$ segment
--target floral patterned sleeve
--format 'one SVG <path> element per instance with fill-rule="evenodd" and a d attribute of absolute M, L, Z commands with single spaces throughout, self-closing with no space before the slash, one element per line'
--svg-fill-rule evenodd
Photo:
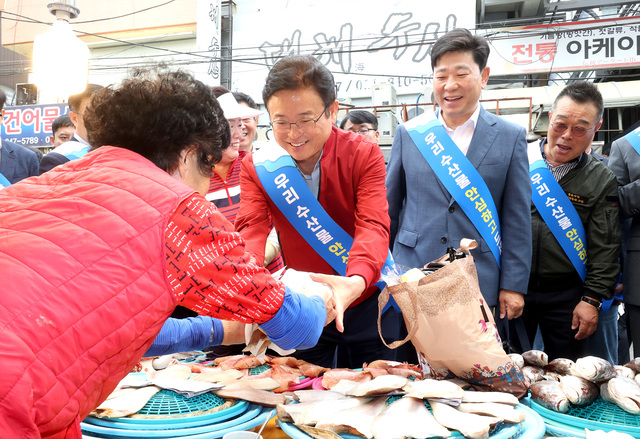
<path fill-rule="evenodd" d="M 281 306 L 284 298 L 285 288 L 283 284 L 273 279 L 267 270 L 256 264 L 255 258 L 245 251 L 245 242 L 214 205 L 198 194 L 183 201 L 169 221 L 166 232 L 166 263 L 169 282 L 177 298 L 179 304 L 200 314 L 223 319 L 240 321 L 246 323 L 264 323 L 274 316 Z"/>

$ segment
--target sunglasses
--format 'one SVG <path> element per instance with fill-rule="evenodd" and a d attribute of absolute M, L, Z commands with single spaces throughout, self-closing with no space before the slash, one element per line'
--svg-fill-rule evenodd
<path fill-rule="evenodd" d="M 570 127 L 572 135 L 576 137 L 582 137 L 586 135 L 590 131 L 594 129 L 597 124 L 589 128 L 586 128 L 582 126 L 577 126 L 575 125 Z M 568 125 L 562 122 L 554 122 L 550 124 L 554 131 L 560 134 L 565 133 L 569 129 Z"/>

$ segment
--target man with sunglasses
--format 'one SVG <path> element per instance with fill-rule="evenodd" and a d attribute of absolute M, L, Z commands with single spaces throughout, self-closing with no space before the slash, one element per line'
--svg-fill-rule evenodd
<path fill-rule="evenodd" d="M 390 225 L 385 185 L 385 163 L 380 148 L 357 134 L 335 128 L 338 105 L 333 75 L 320 61 L 311 56 L 288 56 L 277 62 L 268 74 L 263 91 L 263 99 L 270 116 L 275 140 L 243 160 L 240 177 L 242 197 L 235 224 L 237 230 L 246 241 L 247 250 L 255 254 L 260 264 L 264 258 L 265 242 L 270 229 L 269 214 L 278 233 L 285 265 L 296 270 L 321 274 L 312 278 L 332 286 L 336 304 L 337 319 L 326 327 L 316 347 L 293 354 L 301 359 L 327 367 L 362 367 L 363 362 L 369 362 L 390 355 L 377 334 L 378 290 L 376 286 L 388 254 Z M 386 317 L 397 320 L 397 313 L 384 313 L 383 324 Z"/>
<path fill-rule="evenodd" d="M 538 325 L 550 360 L 561 357 L 576 359 L 590 354 L 586 340 L 596 329 L 601 301 L 612 297 L 619 272 L 618 259 L 620 252 L 620 231 L 618 217 L 618 198 L 616 178 L 606 165 L 588 153 L 596 132 L 602 124 L 603 98 L 596 86 L 586 81 L 578 81 L 568 85 L 557 96 L 549 113 L 549 128 L 547 138 L 529 145 L 530 173 L 532 184 L 532 231 L 533 253 L 528 293 L 525 297 L 523 318 L 529 338 L 532 342 Z"/>

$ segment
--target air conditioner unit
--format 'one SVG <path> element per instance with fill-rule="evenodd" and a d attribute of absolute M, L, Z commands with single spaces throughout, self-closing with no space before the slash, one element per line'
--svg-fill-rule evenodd
<path fill-rule="evenodd" d="M 392 84 L 388 83 L 384 83 L 380 84 L 375 84 L 372 88 L 372 102 L 375 107 L 381 106 L 396 105 L 397 103 L 397 97 L 395 88 Z M 388 111 L 395 112 L 397 108 L 375 108 L 379 112 L 384 111 Z"/>
<path fill-rule="evenodd" d="M 37 104 L 38 92 L 37 86 L 35 84 L 27 83 L 20 83 L 16 85 L 15 100 L 15 106 L 28 105 L 32 105 Z"/>
<path fill-rule="evenodd" d="M 380 140 L 387 139 L 392 139 L 395 134 L 396 128 L 398 124 L 397 118 L 392 112 L 388 112 L 378 111 L 376 115 L 378 122 L 378 130 L 380 134 Z"/>

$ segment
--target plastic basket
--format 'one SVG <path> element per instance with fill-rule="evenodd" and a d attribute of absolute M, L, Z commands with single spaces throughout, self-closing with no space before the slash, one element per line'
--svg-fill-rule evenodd
<path fill-rule="evenodd" d="M 640 415 L 634 415 L 626 412 L 616 405 L 599 398 L 591 404 L 583 407 L 572 406 L 568 413 L 559 413 L 548 409 L 532 400 L 530 400 L 530 405 L 533 410 L 540 414 L 545 422 L 553 427 L 574 429 L 581 432 L 584 437 L 584 429 L 623 432 L 628 434 L 636 438 L 640 438 Z"/>

